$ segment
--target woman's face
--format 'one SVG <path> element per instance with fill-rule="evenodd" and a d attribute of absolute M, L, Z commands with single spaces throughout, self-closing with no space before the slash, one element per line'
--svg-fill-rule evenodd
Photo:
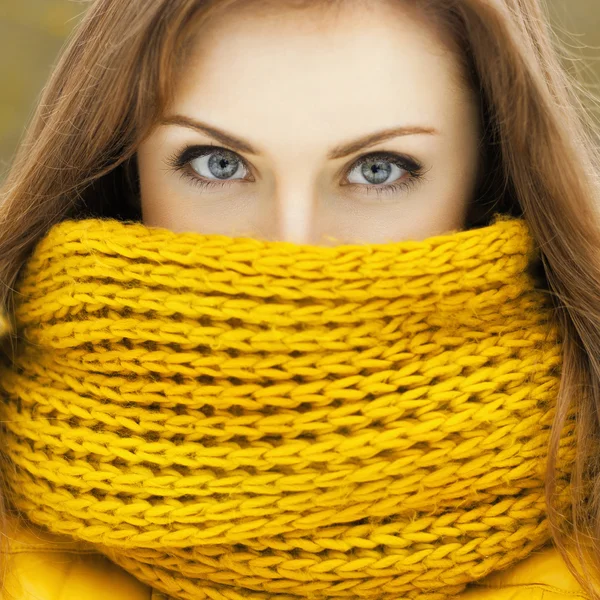
<path fill-rule="evenodd" d="M 371 2 L 369 8 L 348 5 L 336 15 L 326 10 L 272 10 L 266 13 L 243 3 L 204 24 L 176 84 L 174 101 L 138 151 L 143 223 L 183 232 L 216 233 L 328 246 L 340 243 L 379 243 L 422 238 L 464 227 L 467 205 L 475 192 L 480 131 L 478 98 L 462 83 L 458 63 L 439 33 L 406 9 L 383 2 Z"/>

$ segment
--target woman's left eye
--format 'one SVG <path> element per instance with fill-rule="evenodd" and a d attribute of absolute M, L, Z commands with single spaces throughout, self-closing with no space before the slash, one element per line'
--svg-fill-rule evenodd
<path fill-rule="evenodd" d="M 221 147 L 213 146 L 190 146 L 168 160 L 169 166 L 191 180 L 194 184 L 204 187 L 222 186 L 233 180 L 243 180 L 250 172 L 246 163 L 237 153 Z M 395 153 L 379 151 L 362 156 L 354 162 L 351 168 L 346 171 L 347 185 L 368 191 L 372 190 L 377 193 L 397 191 L 414 183 L 423 175 L 423 166 L 414 160 Z M 401 183 L 397 183 L 404 174 L 408 174 Z"/>
<path fill-rule="evenodd" d="M 348 179 L 350 184 L 356 184 L 360 187 L 377 188 L 388 188 L 394 191 L 398 188 L 396 182 L 401 179 L 404 174 L 409 174 L 401 186 L 413 182 L 423 175 L 423 168 L 421 164 L 412 159 L 393 153 L 380 151 L 360 157 L 348 172 Z M 366 186 L 360 179 L 366 180 Z"/>

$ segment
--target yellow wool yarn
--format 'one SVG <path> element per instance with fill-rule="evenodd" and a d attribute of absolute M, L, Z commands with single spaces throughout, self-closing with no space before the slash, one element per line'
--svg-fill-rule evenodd
<path fill-rule="evenodd" d="M 497 215 L 490 225 L 416 241 L 324 247 L 211 234 L 181 233 L 108 218 L 60 222 L 39 242 L 21 274 L 14 317 L 19 340 L 12 362 L 0 370 L 2 446 L 11 465 L 5 471 L 10 499 L 29 519 L 60 534 L 86 541 L 149 585 L 176 599 L 252 600 L 312 598 L 441 599 L 460 592 L 469 583 L 523 558 L 549 540 L 543 486 L 547 445 L 561 369 L 561 346 L 549 299 L 529 268 L 538 255 L 525 220 Z M 573 458 L 574 429 L 569 423 L 563 432 L 562 472 Z"/>

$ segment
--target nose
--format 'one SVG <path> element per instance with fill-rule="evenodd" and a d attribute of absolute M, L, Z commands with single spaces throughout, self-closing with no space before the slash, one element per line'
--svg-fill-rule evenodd
<path fill-rule="evenodd" d="M 300 184 L 296 182 L 280 186 L 276 189 L 274 201 L 275 215 L 265 215 L 266 226 L 270 239 L 304 244 L 317 243 L 315 239 L 315 211 L 318 205 L 317 200 L 317 194 L 313 185 L 307 182 Z"/>

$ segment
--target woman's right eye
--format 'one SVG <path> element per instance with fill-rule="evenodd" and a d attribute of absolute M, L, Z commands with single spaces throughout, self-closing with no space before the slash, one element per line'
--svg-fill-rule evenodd
<path fill-rule="evenodd" d="M 243 161 L 238 158 L 236 154 L 225 149 L 212 150 L 198 156 L 189 162 L 190 166 L 202 177 L 208 179 L 216 178 L 218 180 L 238 179 L 243 178 L 247 171 Z"/>
<path fill-rule="evenodd" d="M 236 153 L 221 147 L 213 146 L 192 146 L 170 158 L 167 162 L 172 169 L 191 179 L 196 183 L 211 185 L 221 185 L 233 180 L 243 179 L 250 171 L 243 160 Z"/>

